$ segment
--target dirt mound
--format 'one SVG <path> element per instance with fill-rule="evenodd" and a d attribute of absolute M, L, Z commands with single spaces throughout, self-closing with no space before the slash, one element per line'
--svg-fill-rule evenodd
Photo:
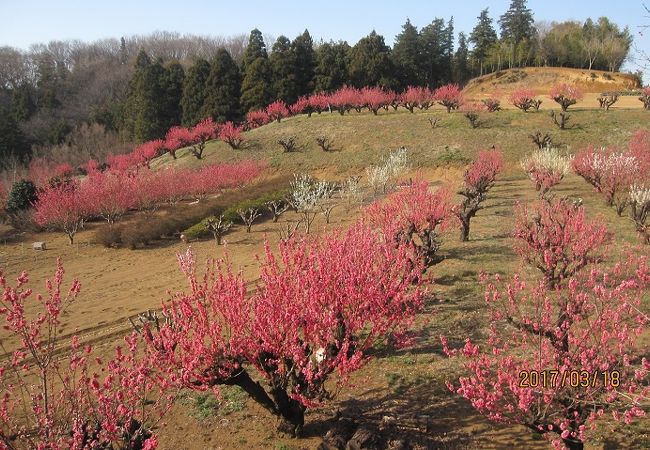
<path fill-rule="evenodd" d="M 479 98 L 490 94 L 496 91 L 506 95 L 514 90 L 523 87 L 532 89 L 539 94 L 547 94 L 552 85 L 560 82 L 565 82 L 579 85 L 587 93 L 599 93 L 607 91 L 624 91 L 637 89 L 640 87 L 638 78 L 631 74 L 615 73 L 593 70 L 565 68 L 537 67 L 501 70 L 470 80 L 464 90 L 466 96 Z"/>

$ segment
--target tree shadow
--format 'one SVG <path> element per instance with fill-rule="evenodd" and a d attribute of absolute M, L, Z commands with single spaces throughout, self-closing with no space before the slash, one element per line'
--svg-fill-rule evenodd
<path fill-rule="evenodd" d="M 456 450 L 465 449 L 475 441 L 468 429 L 483 423 L 481 418 L 475 414 L 468 402 L 461 398 L 445 392 L 441 381 L 425 376 L 420 376 L 413 379 L 389 378 L 390 392 L 377 388 L 369 389 L 359 397 L 341 401 L 338 409 L 333 417 L 309 421 L 302 432 L 307 437 L 323 436 L 329 430 L 338 430 L 340 424 L 353 424 L 347 429 L 343 429 L 341 434 L 346 439 L 350 439 L 355 430 L 362 427 L 372 433 L 375 446 L 365 448 L 374 448 L 378 449 L 393 448 L 396 442 L 404 443 L 402 448 L 418 448 Z"/>

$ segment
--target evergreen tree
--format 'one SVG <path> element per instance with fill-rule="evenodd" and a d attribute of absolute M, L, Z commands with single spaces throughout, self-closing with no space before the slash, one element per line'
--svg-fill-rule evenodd
<path fill-rule="evenodd" d="M 514 63 L 518 49 L 521 43 L 525 41 L 529 43 L 533 41 L 535 34 L 534 21 L 532 11 L 526 7 L 527 0 L 512 0 L 509 9 L 500 17 L 499 22 L 501 29 L 501 39 L 510 43 L 512 51 L 510 66 Z"/>
<path fill-rule="evenodd" d="M 373 30 L 369 35 L 359 40 L 357 44 L 350 50 L 349 74 L 351 83 L 355 86 L 360 88 L 366 86 L 375 86 L 379 85 L 386 88 L 390 88 L 395 87 L 396 81 L 393 75 L 392 66 L 390 56 L 390 49 L 385 43 L 383 36 L 379 35 Z"/>
<path fill-rule="evenodd" d="M 443 33 L 442 54 L 442 72 L 443 84 L 451 82 L 453 78 L 454 43 L 454 18 L 452 16 L 447 23 Z"/>
<path fill-rule="evenodd" d="M 129 89 L 126 102 L 125 128 L 137 142 L 141 142 L 163 137 L 169 127 L 170 116 L 169 105 L 170 101 L 167 90 L 167 83 L 168 73 L 159 59 L 153 64 L 145 51 L 141 50 L 136 58 L 135 71 L 129 83 Z"/>
<path fill-rule="evenodd" d="M 128 53 L 126 45 L 125 37 L 121 37 L 120 40 L 120 64 L 125 65 L 128 61 Z"/>
<path fill-rule="evenodd" d="M 272 69 L 273 87 L 275 98 L 283 101 L 288 104 L 294 103 L 298 97 L 296 55 L 288 38 L 284 36 L 279 36 L 273 46 L 269 61 Z"/>
<path fill-rule="evenodd" d="M 459 32 L 458 47 L 454 56 L 453 71 L 454 75 L 453 77 L 454 81 L 462 85 L 466 83 L 471 76 L 468 63 L 468 59 L 469 53 L 467 45 L 467 39 L 464 32 Z"/>
<path fill-rule="evenodd" d="M 423 84 L 421 73 L 421 44 L 417 28 L 411 24 L 410 20 L 407 19 L 406 23 L 402 27 L 402 32 L 396 36 L 391 56 L 397 75 L 399 87 L 403 89 L 409 86 L 414 86 Z"/>
<path fill-rule="evenodd" d="M 0 169 L 8 169 L 9 164 L 14 161 L 20 163 L 26 163 L 30 155 L 30 147 L 18 124 L 16 119 L 10 108 L 0 105 Z"/>
<path fill-rule="evenodd" d="M 257 29 L 253 29 L 249 37 L 249 41 L 246 49 L 243 56 L 242 65 L 242 71 L 245 71 L 248 66 L 253 63 L 256 59 L 261 58 L 268 58 L 266 47 L 261 31 Z"/>
<path fill-rule="evenodd" d="M 302 34 L 298 36 L 292 41 L 291 46 L 295 59 L 294 63 L 295 69 L 296 97 L 310 94 L 314 89 L 314 82 L 316 59 L 312 37 L 306 29 Z"/>
<path fill-rule="evenodd" d="M 488 56 L 491 49 L 497 41 L 497 34 L 492 24 L 492 20 L 488 15 L 488 7 L 487 9 L 482 10 L 478 18 L 478 22 L 470 34 L 469 38 L 469 42 L 473 44 L 472 57 L 479 62 L 480 68 L 480 75 L 483 74 L 484 63 Z"/>
<path fill-rule="evenodd" d="M 182 110 L 181 105 L 185 75 L 183 67 L 179 62 L 172 62 L 161 75 L 161 90 L 164 94 L 162 101 L 162 108 L 160 112 L 166 129 L 172 126 L 181 124 L 182 114 Z"/>
<path fill-rule="evenodd" d="M 420 39 L 422 55 L 421 61 L 422 65 L 423 82 L 431 87 L 436 87 L 451 81 L 453 50 L 453 18 L 445 25 L 444 19 L 435 18 L 432 23 L 423 28 L 420 33 Z"/>
<path fill-rule="evenodd" d="M 319 91 L 332 92 L 349 83 L 348 74 L 348 58 L 351 48 L 346 42 L 330 43 L 323 43 L 316 49 L 315 87 L 315 91 Z"/>
<path fill-rule="evenodd" d="M 272 101 L 273 95 L 271 84 L 272 80 L 272 72 L 268 58 L 260 57 L 247 65 L 242 84 L 242 90 L 241 103 L 245 112 L 255 109 L 261 109 L 265 107 Z"/>
<path fill-rule="evenodd" d="M 60 72 L 57 67 L 57 63 L 51 55 L 47 52 L 42 52 L 36 56 L 35 60 L 36 68 L 35 66 L 37 80 L 36 84 L 37 94 L 37 104 L 38 108 L 56 108 L 61 104 L 60 100 L 61 88 L 61 81 Z"/>
<path fill-rule="evenodd" d="M 204 59 L 197 59 L 188 71 L 183 88 L 183 93 L 181 101 L 182 119 L 183 126 L 192 126 L 201 121 L 207 92 L 207 81 L 211 71 L 211 67 L 208 61 Z"/>
<path fill-rule="evenodd" d="M 16 121 L 20 122 L 28 120 L 36 111 L 36 93 L 31 84 L 25 82 L 11 90 L 11 111 Z"/>
<path fill-rule="evenodd" d="M 212 117 L 216 122 L 237 121 L 242 117 L 240 104 L 241 88 L 242 81 L 240 70 L 228 51 L 222 48 L 218 50 L 212 62 L 208 78 L 206 82 L 206 94 L 204 103 L 201 111 L 203 117 Z"/>

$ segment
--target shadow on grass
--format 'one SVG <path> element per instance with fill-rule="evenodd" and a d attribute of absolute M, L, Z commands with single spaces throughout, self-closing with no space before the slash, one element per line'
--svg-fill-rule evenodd
<path fill-rule="evenodd" d="M 307 423 L 303 431 L 305 436 L 315 437 L 322 436 L 342 422 L 347 421 L 361 427 L 371 430 L 376 441 L 376 447 L 367 448 L 391 448 L 389 443 L 399 441 L 406 444 L 403 448 L 418 448 L 452 450 L 475 448 L 473 436 L 469 429 L 483 425 L 483 419 L 475 414 L 468 402 L 447 392 L 442 380 L 427 376 L 419 376 L 414 379 L 405 379 L 395 373 L 383 372 L 388 381 L 390 392 L 377 388 L 366 391 L 361 397 L 342 401 L 335 417 Z M 350 438 L 354 428 L 347 433 Z"/>

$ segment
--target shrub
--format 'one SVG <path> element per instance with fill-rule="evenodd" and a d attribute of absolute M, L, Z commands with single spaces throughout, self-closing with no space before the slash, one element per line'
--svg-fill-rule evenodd
<path fill-rule="evenodd" d="M 613 93 L 615 94 L 609 94 L 607 95 L 601 94 L 597 99 L 599 103 L 599 107 L 608 111 L 611 106 L 617 102 L 619 98 L 618 94 Z"/>
<path fill-rule="evenodd" d="M 469 158 L 458 149 L 451 149 L 445 145 L 445 149 L 436 156 L 436 163 L 439 165 L 451 165 L 449 164 L 465 165 L 471 162 L 471 159 Z"/>
<path fill-rule="evenodd" d="M 478 128 L 480 125 L 479 117 L 479 113 L 485 109 L 484 105 L 480 103 L 471 102 L 462 105 L 461 110 L 464 116 L 470 124 L 472 128 Z"/>
<path fill-rule="evenodd" d="M 32 181 L 28 180 L 19 180 L 13 184 L 7 198 L 7 204 L 6 208 L 8 213 L 12 214 L 30 208 L 37 199 L 37 192 L 36 187 Z"/>
<path fill-rule="evenodd" d="M 119 226 L 105 226 L 99 228 L 95 231 L 93 240 L 94 242 L 102 245 L 107 248 L 115 247 L 119 247 L 122 243 L 122 234 L 121 230 Z"/>
<path fill-rule="evenodd" d="M 241 206 L 237 209 L 237 213 L 246 226 L 247 233 L 250 233 L 253 222 L 262 215 L 258 206 Z"/>
<path fill-rule="evenodd" d="M 333 149 L 332 148 L 333 143 L 328 137 L 324 136 L 319 136 L 315 139 L 317 144 L 323 151 L 328 152 Z"/>
<path fill-rule="evenodd" d="M 553 122 L 558 128 L 562 130 L 573 127 L 574 126 L 568 127 L 568 123 L 570 119 L 570 115 L 563 111 L 556 113 L 555 111 L 551 111 L 550 116 Z"/>
<path fill-rule="evenodd" d="M 205 227 L 208 231 L 212 233 L 217 245 L 221 245 L 223 235 L 232 228 L 233 222 L 225 220 L 224 215 L 221 215 L 218 217 L 213 216 L 205 219 Z"/>
<path fill-rule="evenodd" d="M 538 149 L 542 149 L 546 148 L 553 147 L 553 143 L 551 135 L 548 133 L 541 134 L 543 133 L 541 131 L 537 131 L 533 134 L 529 135 L 529 137 L 532 141 L 538 148 Z"/>
<path fill-rule="evenodd" d="M 296 137 L 294 136 L 290 136 L 288 137 L 279 139 L 277 142 L 283 149 L 283 152 L 293 152 L 297 150 L 296 143 Z"/>
<path fill-rule="evenodd" d="M 495 97 L 491 97 L 486 99 L 481 100 L 481 103 L 484 105 L 485 109 L 489 112 L 496 112 L 501 110 L 500 101 L 500 99 Z"/>

